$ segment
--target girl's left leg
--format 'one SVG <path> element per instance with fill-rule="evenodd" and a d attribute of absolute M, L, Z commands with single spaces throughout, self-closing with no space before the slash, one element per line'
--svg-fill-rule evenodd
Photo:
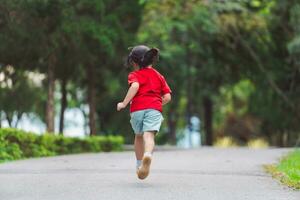
<path fill-rule="evenodd" d="M 143 157 L 144 153 L 144 145 L 143 134 L 136 134 L 135 137 L 134 145 L 135 147 L 135 153 L 137 161 L 141 161 Z"/>

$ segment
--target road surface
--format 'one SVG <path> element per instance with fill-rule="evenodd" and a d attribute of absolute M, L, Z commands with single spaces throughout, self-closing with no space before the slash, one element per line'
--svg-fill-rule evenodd
<path fill-rule="evenodd" d="M 289 149 L 274 149 L 256 150 L 244 148 L 228 149 L 217 149 L 205 147 L 200 149 L 188 150 L 180 150 L 174 149 L 155 152 L 152 165 L 152 170 L 149 177 L 143 181 L 137 179 L 135 172 L 135 161 L 134 152 L 87 154 L 83 154 L 24 160 L 0 164 L 0 200 L 195 200 L 295 200 L 300 200 L 300 191 L 294 191 L 280 184 L 263 171 L 262 165 L 276 162 L 278 158 L 286 153 Z"/>

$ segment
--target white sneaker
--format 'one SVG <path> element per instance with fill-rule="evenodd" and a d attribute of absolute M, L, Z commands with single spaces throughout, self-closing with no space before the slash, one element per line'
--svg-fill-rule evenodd
<path fill-rule="evenodd" d="M 142 164 L 140 168 L 137 171 L 138 178 L 143 180 L 144 179 L 149 175 L 151 162 L 152 159 L 151 156 L 147 155 L 145 155 L 142 160 Z"/>

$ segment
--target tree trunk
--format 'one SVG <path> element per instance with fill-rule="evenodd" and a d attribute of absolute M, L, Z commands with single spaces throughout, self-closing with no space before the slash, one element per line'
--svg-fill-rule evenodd
<path fill-rule="evenodd" d="M 49 56 L 48 71 L 48 95 L 46 113 L 46 120 L 47 132 L 52 133 L 54 132 L 54 118 L 55 114 L 54 109 L 54 99 L 55 81 L 54 75 L 55 61 L 56 59 L 54 54 L 53 54 Z"/>
<path fill-rule="evenodd" d="M 14 123 L 14 128 L 18 128 L 17 127 L 23 115 L 23 113 L 17 113 L 17 118 L 15 124 Z"/>
<path fill-rule="evenodd" d="M 4 120 L 4 114 L 1 110 L 0 113 L 0 128 L 2 128 L 2 120 Z"/>
<path fill-rule="evenodd" d="M 171 143 L 172 144 L 176 144 L 176 123 L 177 125 L 176 114 L 171 108 L 168 114 L 168 121 L 169 135 L 169 139 Z"/>
<path fill-rule="evenodd" d="M 191 125 L 191 119 L 193 112 L 192 97 L 193 99 L 193 83 L 191 71 L 191 66 L 192 64 L 191 59 L 188 59 L 187 64 L 187 89 L 186 87 L 187 95 L 187 105 L 186 116 L 188 132 L 188 136 L 189 146 L 192 147 L 192 140 L 191 136 L 192 132 Z M 188 47 L 187 51 L 187 55 L 190 55 L 190 51 Z"/>
<path fill-rule="evenodd" d="M 87 68 L 88 89 L 88 95 L 89 113 L 89 119 L 90 135 L 96 135 L 96 108 L 95 101 L 96 97 L 95 82 L 95 68 L 93 65 L 89 65 Z"/>
<path fill-rule="evenodd" d="M 213 105 L 212 101 L 210 97 L 204 97 L 204 103 L 203 101 L 204 109 L 204 127 L 206 135 L 206 145 L 207 145 L 211 146 L 213 143 L 213 139 L 212 124 L 213 106 Z"/>
<path fill-rule="evenodd" d="M 81 111 L 84 119 L 84 135 L 87 136 L 89 135 L 88 130 L 89 125 L 88 122 L 88 118 L 87 114 L 84 109 L 80 108 Z"/>
<path fill-rule="evenodd" d="M 12 117 L 9 116 L 9 114 L 6 114 L 6 119 L 8 123 L 9 127 L 12 127 Z"/>
<path fill-rule="evenodd" d="M 67 81 L 64 77 L 61 82 L 61 96 L 62 94 L 61 103 L 60 117 L 59 128 L 59 132 L 62 136 L 63 135 L 64 127 L 64 113 L 67 106 Z"/>

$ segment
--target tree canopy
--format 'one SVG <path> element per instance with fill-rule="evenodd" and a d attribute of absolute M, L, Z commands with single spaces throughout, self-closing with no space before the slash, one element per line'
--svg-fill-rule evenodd
<path fill-rule="evenodd" d="M 299 138 L 300 98 L 300 3 L 296 0 L 287 1 L 271 0 L 214 1 L 198 0 L 187 1 L 181 0 L 155 0 L 151 1 L 131 0 L 124 1 L 110 0 L 26 0 L 22 1 L 10 0 L 0 0 L 0 108 L 2 121 L 8 121 L 10 126 L 15 126 L 23 114 L 35 113 L 47 126 L 47 131 L 54 132 L 54 116 L 59 116 L 59 132 L 64 133 L 64 113 L 67 108 L 77 108 L 82 111 L 90 135 L 103 134 L 122 134 L 129 144 L 133 136 L 128 121 L 128 114 L 115 112 L 115 104 L 123 98 L 128 87 L 126 79 L 128 71 L 123 67 L 130 46 L 143 44 L 160 49 L 160 59 L 155 67 L 165 76 L 172 90 L 172 103 L 164 108 L 165 120 L 163 131 L 157 142 L 167 142 L 175 144 L 180 130 L 189 125 L 191 116 L 198 115 L 203 122 L 205 144 L 211 145 L 217 137 L 229 135 L 243 142 L 255 137 L 266 137 L 272 145 L 295 145 Z M 31 77 L 43 77 L 41 84 L 36 84 Z"/>

